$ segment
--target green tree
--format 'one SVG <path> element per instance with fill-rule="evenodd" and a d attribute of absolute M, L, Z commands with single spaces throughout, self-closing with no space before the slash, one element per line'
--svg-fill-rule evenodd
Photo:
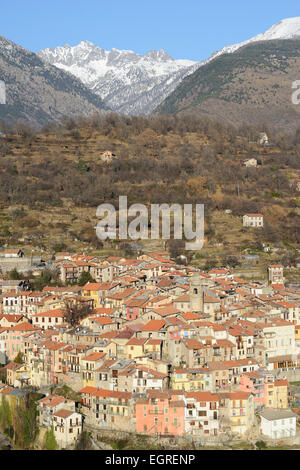
<path fill-rule="evenodd" d="M 95 282 L 94 278 L 93 278 L 89 272 L 83 271 L 85 272 L 82 272 L 79 278 L 78 283 L 79 286 L 83 286 L 89 282 Z"/>
<path fill-rule="evenodd" d="M 265 442 L 261 440 L 262 441 L 257 441 L 255 444 L 258 449 L 261 450 L 266 449 L 267 446 Z"/>
<path fill-rule="evenodd" d="M 37 403 L 33 393 L 29 393 L 19 402 L 14 410 L 13 417 L 13 426 L 15 434 L 15 441 L 21 448 L 28 449 L 33 444 L 36 438 L 38 433 L 37 410 Z"/>
<path fill-rule="evenodd" d="M 54 427 L 52 426 L 50 430 L 47 431 L 45 439 L 45 449 L 48 450 L 55 450 L 58 448 L 58 444 L 57 444 L 54 432 Z"/>
<path fill-rule="evenodd" d="M 16 268 L 14 268 L 9 274 L 9 279 L 12 280 L 20 280 L 20 276 Z"/>
<path fill-rule="evenodd" d="M 9 403 L 5 395 L 2 396 L 2 401 L 0 407 L 0 423 L 1 427 L 5 430 L 10 428 L 12 425 L 12 415 Z"/>
<path fill-rule="evenodd" d="M 18 364 L 23 364 L 23 356 L 21 351 L 19 351 L 19 352 L 15 358 L 13 362 L 17 363 Z"/>
<path fill-rule="evenodd" d="M 90 172 L 88 171 L 90 171 L 90 167 L 89 166 L 85 161 L 80 158 L 78 160 L 77 167 L 80 173 Z"/>

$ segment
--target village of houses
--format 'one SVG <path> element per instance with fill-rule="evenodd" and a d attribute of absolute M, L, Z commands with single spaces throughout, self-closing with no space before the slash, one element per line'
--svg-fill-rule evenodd
<path fill-rule="evenodd" d="M 282 265 L 269 265 L 267 283 L 242 280 L 226 269 L 213 269 L 207 273 L 190 266 L 177 265 L 166 252 L 149 252 L 132 259 L 113 257 L 100 258 L 67 252 L 56 254 L 54 263 L 58 270 L 63 287 L 46 287 L 40 292 L 25 290 L 22 281 L 0 280 L 1 303 L 0 326 L 0 362 L 6 378 L 0 385 L 0 399 L 16 400 L 29 385 L 45 395 L 38 403 L 39 427 L 49 429 L 52 425 L 59 448 L 73 448 L 83 430 L 122 432 L 150 436 L 188 438 L 196 443 L 229 442 L 235 439 L 293 443 L 297 441 L 300 410 L 297 406 L 297 396 L 293 396 L 291 384 L 300 380 L 300 290 L 286 287 Z M 85 305 L 88 313 L 74 325 L 66 321 L 66 303 L 74 305 Z M 51 393 L 51 385 L 66 384 L 81 396 L 80 403 Z M 89 272 L 95 281 L 82 286 L 75 284 L 83 272 Z M 13 361 L 21 352 L 22 364 Z M 260 224 L 259 215 L 253 215 Z"/>

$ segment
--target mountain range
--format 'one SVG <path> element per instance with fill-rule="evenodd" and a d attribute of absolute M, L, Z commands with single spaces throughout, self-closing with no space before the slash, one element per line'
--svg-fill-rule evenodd
<path fill-rule="evenodd" d="M 270 127 L 294 130 L 299 128 L 300 106 L 292 103 L 292 84 L 299 79 L 300 61 L 300 38 L 298 39 L 262 41 L 248 44 L 231 53 L 222 54 L 199 68 L 195 73 L 185 78 L 182 82 L 156 110 L 165 114 L 194 113 L 206 116 L 233 125 L 238 125 L 243 123 L 253 125 L 266 125 Z"/>
<path fill-rule="evenodd" d="M 127 115 L 143 115 L 155 112 L 176 113 L 191 111 L 235 124 L 245 121 L 256 124 L 258 120 L 277 126 L 288 128 L 296 127 L 299 119 L 299 108 L 291 103 L 292 83 L 299 79 L 300 52 L 300 17 L 282 20 L 265 32 L 243 42 L 224 47 L 202 62 L 187 60 L 175 60 L 164 50 L 152 50 L 143 55 L 127 50 L 112 49 L 108 51 L 86 40 L 73 47 L 67 45 L 53 49 L 49 48 L 34 54 L 0 36 L 0 79 L 6 82 L 7 104 L 0 106 L 0 119 L 24 119 L 38 126 L 50 120 L 58 120 L 64 115 L 87 115 L 101 111 L 110 110 Z"/>
<path fill-rule="evenodd" d="M 107 109 L 101 98 L 88 89 L 81 81 L 72 75 L 51 65 L 45 63 L 35 54 L 0 36 L 0 79 L 5 83 L 6 97 L 6 104 L 0 104 L 0 120 L 11 122 L 18 120 L 29 123 L 37 128 L 52 121 L 59 121 L 64 115 L 69 116 L 83 115 L 87 116 Z"/>
<path fill-rule="evenodd" d="M 101 97 L 109 108 L 116 112 L 128 115 L 141 115 L 150 113 L 174 90 L 184 77 L 196 70 L 198 63 L 187 60 L 175 60 L 164 50 L 157 51 L 153 50 L 144 55 L 140 55 L 130 50 L 122 50 L 114 49 L 107 51 L 88 41 L 84 41 L 73 47 L 67 45 L 53 49 L 48 49 L 38 52 L 38 56 L 47 63 L 69 72 L 77 77 L 90 89 Z"/>

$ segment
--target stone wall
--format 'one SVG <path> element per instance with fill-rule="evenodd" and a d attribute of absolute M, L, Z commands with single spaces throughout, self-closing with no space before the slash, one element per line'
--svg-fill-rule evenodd
<path fill-rule="evenodd" d="M 0 257 L 0 268 L 3 273 L 8 272 L 14 269 L 16 269 L 20 272 L 31 270 L 36 270 L 37 268 L 33 266 L 33 264 L 37 264 L 41 262 L 41 257 L 34 257 L 12 258 L 8 258 Z"/>
<path fill-rule="evenodd" d="M 269 372 L 273 375 L 274 375 L 276 379 L 282 379 L 286 378 L 289 382 L 293 382 L 300 381 L 300 368 L 295 368 L 295 370 L 293 369 L 279 369 L 271 371 L 267 371 Z"/>

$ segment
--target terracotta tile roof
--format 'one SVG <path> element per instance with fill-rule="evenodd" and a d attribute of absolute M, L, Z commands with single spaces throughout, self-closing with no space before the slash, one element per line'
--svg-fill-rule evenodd
<path fill-rule="evenodd" d="M 186 313 L 181 313 L 181 315 L 184 319 L 188 321 L 189 320 L 201 320 L 202 317 L 199 315 L 193 312 L 184 312 Z"/>
<path fill-rule="evenodd" d="M 132 393 L 128 392 L 116 391 L 110 390 L 98 389 L 90 394 L 97 397 L 108 398 L 127 399 L 131 398 L 132 397 Z"/>
<path fill-rule="evenodd" d="M 141 339 L 135 338 L 133 338 L 129 340 L 126 344 L 126 346 L 140 346 L 144 344 L 147 340 L 144 338 L 139 338 Z"/>
<path fill-rule="evenodd" d="M 183 342 L 187 348 L 188 349 L 199 349 L 203 347 L 203 344 L 197 340 L 193 339 L 184 339 Z"/>
<path fill-rule="evenodd" d="M 156 339 L 151 339 L 151 338 L 147 340 L 146 345 L 160 345 L 162 342 L 162 340 Z"/>
<path fill-rule="evenodd" d="M 4 394 L 8 394 L 14 390 L 14 388 L 12 387 L 7 386 L 6 388 L 0 390 L 0 393 Z"/>
<path fill-rule="evenodd" d="M 170 306 L 164 307 L 160 307 L 153 309 L 153 311 L 163 317 L 166 317 L 170 315 L 175 315 L 181 313 L 178 309 L 174 308 L 171 304 Z"/>
<path fill-rule="evenodd" d="M 98 323 L 102 325 L 105 325 L 114 324 L 114 323 L 111 318 L 103 316 L 101 317 L 89 317 L 89 320 L 94 321 L 92 322 Z"/>
<path fill-rule="evenodd" d="M 101 307 L 93 309 L 91 313 L 94 315 L 106 315 L 110 316 L 114 314 L 117 310 L 116 308 L 112 308 Z"/>
<path fill-rule="evenodd" d="M 276 380 L 274 381 L 274 385 L 278 387 L 279 386 L 289 386 L 289 381 L 287 380 L 281 379 L 283 380 Z"/>
<path fill-rule="evenodd" d="M 173 302 L 190 302 L 190 295 L 188 294 L 183 294 L 183 295 L 176 298 L 175 298 Z"/>
<path fill-rule="evenodd" d="M 24 364 L 20 364 L 13 362 L 11 362 L 5 366 L 4 369 L 9 370 L 16 370 L 20 368 Z"/>
<path fill-rule="evenodd" d="M 31 323 L 27 322 L 17 323 L 16 325 L 9 328 L 10 331 L 22 331 L 39 330 L 39 328 L 32 325 Z"/>
<path fill-rule="evenodd" d="M 163 320 L 150 320 L 147 324 L 142 327 L 140 331 L 158 331 L 162 329 L 166 324 L 167 323 Z"/>
<path fill-rule="evenodd" d="M 26 318 L 24 315 L 10 314 L 2 314 L 4 315 L 0 315 L 0 320 L 2 319 L 6 319 L 8 322 L 13 323 L 18 323 L 21 319 Z"/>
<path fill-rule="evenodd" d="M 186 395 L 187 398 L 194 398 L 199 402 L 217 402 L 219 401 L 219 397 L 217 394 L 213 394 L 210 392 L 187 392 Z"/>
<path fill-rule="evenodd" d="M 39 317 L 37 318 L 46 317 L 54 317 L 63 318 L 64 316 L 64 312 L 66 312 L 62 309 L 52 309 L 54 310 L 50 310 L 46 311 L 33 315 L 34 318 Z"/>
<path fill-rule="evenodd" d="M 90 361 L 98 361 L 100 359 L 104 358 L 106 354 L 102 352 L 94 352 L 82 358 L 83 360 Z"/>
<path fill-rule="evenodd" d="M 78 391 L 78 393 L 88 394 L 92 394 L 93 392 L 97 391 L 97 387 L 87 386 L 83 388 Z"/>
<path fill-rule="evenodd" d="M 75 404 L 74 400 L 66 399 L 65 397 L 53 395 L 50 395 L 45 397 L 40 400 L 38 400 L 38 402 L 44 405 L 52 407 L 56 406 L 61 403 L 73 403 Z"/>
<path fill-rule="evenodd" d="M 52 415 L 58 417 L 59 417 L 64 419 L 70 416 L 75 413 L 77 412 L 69 410 L 63 409 L 61 409 L 59 410 Z"/>

